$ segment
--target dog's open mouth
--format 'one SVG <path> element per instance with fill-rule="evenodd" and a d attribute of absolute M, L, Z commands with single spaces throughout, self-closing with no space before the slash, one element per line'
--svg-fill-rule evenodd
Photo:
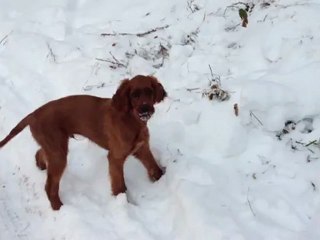
<path fill-rule="evenodd" d="M 149 112 L 145 112 L 143 113 L 139 113 L 139 116 L 140 120 L 145 122 L 149 120 L 150 119 L 152 114 Z"/>

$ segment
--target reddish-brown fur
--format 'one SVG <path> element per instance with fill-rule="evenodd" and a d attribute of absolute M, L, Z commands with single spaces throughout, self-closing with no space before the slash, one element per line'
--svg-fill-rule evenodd
<path fill-rule="evenodd" d="M 68 149 L 68 139 L 75 134 L 83 135 L 103 148 L 108 149 L 109 171 L 111 179 L 112 194 L 116 195 L 126 191 L 126 186 L 124 181 L 123 170 L 124 163 L 127 157 L 131 154 L 141 161 L 146 168 L 149 176 L 153 180 L 157 180 L 163 175 L 162 171 L 157 164 L 149 148 L 149 135 L 146 122 L 154 111 L 153 105 L 165 99 L 166 93 L 161 84 L 154 77 L 138 75 L 130 80 L 124 80 L 121 84 L 112 98 L 102 98 L 86 95 L 82 95 L 70 96 L 53 101 L 42 106 L 27 116 L 11 131 L 7 137 L 0 142 L 0 147 L 4 146 L 7 142 L 20 132 L 28 125 L 34 138 L 40 146 L 35 156 L 36 160 L 36 165 L 42 170 L 47 169 L 47 179 L 45 187 L 46 192 L 51 205 L 54 210 L 59 210 L 62 204 L 59 195 L 59 186 L 60 180 L 66 165 Z"/>

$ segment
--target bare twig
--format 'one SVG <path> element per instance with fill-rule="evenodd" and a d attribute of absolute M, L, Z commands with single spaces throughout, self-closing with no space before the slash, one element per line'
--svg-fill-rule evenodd
<path fill-rule="evenodd" d="M 225 31 L 229 32 L 230 31 L 235 31 L 235 29 L 239 26 L 241 26 L 240 22 L 239 24 L 233 25 L 235 26 L 230 26 L 225 28 Z"/>
<path fill-rule="evenodd" d="M 166 111 L 167 112 L 169 112 L 171 108 L 171 106 L 172 106 L 174 102 L 180 102 L 180 99 L 173 99 L 173 100 Z"/>
<path fill-rule="evenodd" d="M 220 88 L 221 85 L 221 80 L 219 75 L 213 73 L 213 71 L 211 66 L 209 63 L 209 67 L 211 76 L 211 82 L 216 82 Z"/>
<path fill-rule="evenodd" d="M 12 32 L 13 31 L 10 32 L 6 35 L 0 40 L 0 45 L 5 45 L 7 42 L 8 37 Z"/>
<path fill-rule="evenodd" d="M 149 34 L 153 33 L 160 30 L 163 30 L 169 27 L 169 25 L 165 25 L 165 26 L 154 28 L 156 29 L 152 29 L 146 32 L 135 34 L 139 37 L 142 37 Z"/>
<path fill-rule="evenodd" d="M 50 55 L 54 63 L 56 63 L 56 55 L 54 54 L 52 49 L 50 45 L 49 44 L 48 42 L 47 45 L 49 52 L 47 56 L 48 57 Z"/>
<path fill-rule="evenodd" d="M 201 89 L 198 87 L 196 88 L 186 88 L 187 91 L 192 92 L 193 91 Z"/>
<path fill-rule="evenodd" d="M 133 36 L 142 37 L 149 34 L 153 33 L 160 30 L 163 30 L 169 27 L 169 25 L 164 25 L 166 26 L 157 27 L 153 29 L 149 30 L 145 32 L 137 33 L 124 33 L 126 32 L 122 33 L 102 33 L 101 35 L 102 37 L 111 36 Z"/>
<path fill-rule="evenodd" d="M 117 62 L 109 60 L 109 59 L 95 58 L 97 61 L 101 61 L 110 63 L 115 64 L 119 64 Z"/>
<path fill-rule="evenodd" d="M 93 88 L 97 88 L 97 89 L 105 87 L 105 83 L 98 83 L 100 84 L 92 85 L 88 85 L 84 87 L 83 88 L 84 91 L 89 91 L 93 89 Z"/>
<path fill-rule="evenodd" d="M 254 217 L 256 216 L 255 212 L 254 212 L 250 201 L 248 196 L 249 194 L 249 190 L 250 190 L 248 187 L 247 196 L 247 202 L 252 213 Z"/>
<path fill-rule="evenodd" d="M 267 13 L 262 21 L 265 22 L 268 16 L 268 15 Z"/>
<path fill-rule="evenodd" d="M 154 68 L 159 68 L 163 67 L 165 59 L 165 58 L 169 56 L 168 51 L 168 49 L 161 44 L 160 43 L 160 48 L 158 52 L 158 56 L 159 54 L 162 58 L 161 63 L 159 64 L 153 65 Z"/>
<path fill-rule="evenodd" d="M 305 145 L 305 147 L 308 147 L 309 146 L 317 143 L 317 140 L 314 140 Z"/>
<path fill-rule="evenodd" d="M 8 37 L 8 35 L 6 35 L 1 39 L 0 44 L 1 45 L 5 45 L 6 41 Z"/>
<path fill-rule="evenodd" d="M 310 163 L 310 162 L 318 159 L 317 157 L 311 157 L 309 154 L 307 157 L 307 162 Z"/>
<path fill-rule="evenodd" d="M 213 80 L 213 71 L 210 64 L 209 63 L 209 67 L 212 78 Z"/>
<path fill-rule="evenodd" d="M 119 67 L 127 67 L 125 64 L 113 61 L 112 61 L 108 59 L 94 58 L 98 61 L 101 61 L 110 63 Z"/>
<path fill-rule="evenodd" d="M 200 10 L 200 7 L 196 4 L 195 3 L 194 4 L 195 0 L 189 0 L 187 3 L 188 8 L 191 12 L 192 13 L 193 13 Z"/>
<path fill-rule="evenodd" d="M 275 6 L 281 8 L 285 9 L 290 7 L 305 6 L 309 4 L 310 3 L 302 3 L 300 4 L 296 3 L 294 4 L 285 5 L 279 4 L 275 4 Z"/>
<path fill-rule="evenodd" d="M 109 53 L 111 56 L 113 60 L 108 59 L 94 58 L 98 61 L 100 61 L 107 62 L 113 64 L 113 66 L 109 66 L 113 68 L 119 67 L 123 67 L 126 68 L 127 66 L 128 65 L 121 62 L 116 58 L 115 57 L 110 51 Z"/>
<path fill-rule="evenodd" d="M 120 66 L 126 67 L 127 66 L 122 63 L 116 58 L 115 57 L 111 52 L 110 50 L 109 53 L 116 63 Z"/>
<path fill-rule="evenodd" d="M 262 127 L 263 125 L 263 124 L 257 116 L 251 111 L 250 110 L 250 114 L 251 118 L 252 116 L 259 122 Z"/>

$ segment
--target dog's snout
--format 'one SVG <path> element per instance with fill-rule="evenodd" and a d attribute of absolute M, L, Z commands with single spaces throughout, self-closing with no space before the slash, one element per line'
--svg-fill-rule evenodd
<path fill-rule="evenodd" d="M 145 122 L 146 121 L 151 117 L 154 112 L 154 110 L 153 106 L 145 103 L 143 104 L 142 104 L 138 107 L 137 112 L 138 110 L 138 115 L 140 119 L 141 120 Z"/>
<path fill-rule="evenodd" d="M 145 113 L 150 111 L 151 109 L 149 105 L 148 104 L 145 104 L 141 105 L 141 106 L 139 110 L 141 110 L 138 112 L 142 113 Z"/>

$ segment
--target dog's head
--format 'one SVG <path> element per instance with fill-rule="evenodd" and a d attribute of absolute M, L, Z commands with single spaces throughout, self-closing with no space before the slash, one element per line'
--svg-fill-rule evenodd
<path fill-rule="evenodd" d="M 151 76 L 145 76 L 139 75 L 134 77 L 130 80 L 127 79 L 123 80 L 121 84 L 112 98 L 112 103 L 114 107 L 118 110 L 122 112 L 127 112 L 131 111 L 137 118 L 144 122 L 148 121 L 154 112 L 154 104 L 161 102 L 167 95 L 167 94 L 162 85 L 158 81 L 155 77 Z"/>

